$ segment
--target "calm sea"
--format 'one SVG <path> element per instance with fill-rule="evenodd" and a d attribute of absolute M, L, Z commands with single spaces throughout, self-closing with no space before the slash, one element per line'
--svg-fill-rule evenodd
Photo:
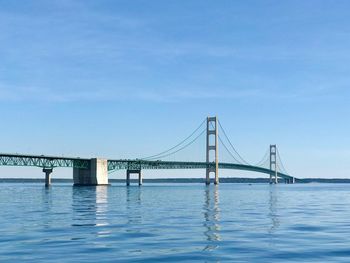
<path fill-rule="evenodd" d="M 0 188 L 0 262 L 157 262 L 285 262 L 350 262 L 350 184 L 297 184 L 293 185 L 241 184 L 222 184 L 217 187 L 198 184 L 146 184 L 142 187 L 134 186 L 115 185 L 107 187 L 73 187 L 69 184 L 55 184 L 49 189 L 45 189 L 42 184 L 16 183 L 1 183 Z"/>

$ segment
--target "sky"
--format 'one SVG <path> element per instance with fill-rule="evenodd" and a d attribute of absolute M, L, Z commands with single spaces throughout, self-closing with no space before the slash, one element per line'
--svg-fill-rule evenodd
<path fill-rule="evenodd" d="M 348 119 L 350 112 L 349 100 L 350 96 L 350 2 L 346 0 L 292 0 L 278 1 L 230 0 L 212 1 L 110 0 L 8 1 L 0 0 L 0 101 L 1 123 L 0 152 L 111 158 L 138 158 L 160 152 L 174 145 L 188 135 L 208 116 L 218 116 L 233 144 L 244 158 L 252 162 L 258 162 L 270 144 L 277 144 L 288 172 L 296 177 L 350 178 L 350 127 Z M 0 177 L 31 177 L 42 176 L 40 169 L 0 167 Z M 163 171 L 159 173 L 147 172 L 151 175 L 169 177 L 191 174 L 187 171 Z M 204 141 L 193 149 L 192 157 L 205 158 Z M 71 177 L 71 169 L 58 169 L 55 176 Z M 227 176 L 262 176 L 256 174 L 226 171 Z M 204 171 L 196 171 L 194 176 L 204 176 Z"/>

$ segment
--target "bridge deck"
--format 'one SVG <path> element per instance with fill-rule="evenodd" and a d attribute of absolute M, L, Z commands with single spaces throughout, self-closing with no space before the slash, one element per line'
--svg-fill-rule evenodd
<path fill-rule="evenodd" d="M 70 157 L 49 156 L 41 155 L 6 154 L 0 154 L 0 166 L 30 166 L 46 168 L 64 167 L 68 167 L 85 169 L 89 169 L 91 159 L 86 158 Z M 135 170 L 142 169 L 204 169 L 208 167 L 213 167 L 215 163 L 197 162 L 163 161 L 159 160 L 155 161 L 141 160 L 120 159 L 118 160 L 108 160 L 108 171 L 123 169 Z M 274 172 L 266 168 L 255 166 L 231 163 L 219 163 L 219 169 L 226 169 L 243 170 L 269 174 Z M 278 177 L 289 179 L 293 178 L 292 176 L 278 172 Z"/>
<path fill-rule="evenodd" d="M 43 155 L 34 155 L 12 154 L 6 154 L 0 153 L 0 165 L 5 166 L 30 166 L 46 168 L 63 167 L 72 167 L 85 169 L 89 168 L 90 163 L 90 159 L 84 159 L 76 157 L 77 158 L 71 157 L 47 156 Z"/>
<path fill-rule="evenodd" d="M 205 169 L 208 167 L 214 167 L 215 163 L 197 162 L 187 162 L 165 161 L 159 161 L 161 160 L 156 161 L 136 160 L 108 160 L 108 170 L 110 171 L 120 169 L 131 169 L 135 170 L 140 169 Z M 274 172 L 269 169 L 261 167 L 248 165 L 229 163 L 219 163 L 219 169 L 226 169 L 243 170 L 269 174 Z M 278 172 L 278 177 L 289 179 L 293 178 L 292 176 L 282 173 Z"/>

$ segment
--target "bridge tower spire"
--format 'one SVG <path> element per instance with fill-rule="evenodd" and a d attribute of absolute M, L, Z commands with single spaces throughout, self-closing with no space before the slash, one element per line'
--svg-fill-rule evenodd
<path fill-rule="evenodd" d="M 277 146 L 275 145 L 270 145 L 270 184 L 274 183 L 276 184 L 278 183 L 277 168 Z"/>
<path fill-rule="evenodd" d="M 211 172 L 215 173 L 214 185 L 219 183 L 218 170 L 218 120 L 216 116 L 214 117 L 207 117 L 207 126 L 206 147 L 206 160 L 207 164 L 211 163 L 215 165 L 208 165 L 206 169 L 206 184 L 209 185 L 210 183 L 210 174 Z M 214 160 L 213 161 L 210 155 L 210 154 L 211 150 L 215 152 Z M 214 140 L 210 139 L 214 136 Z"/>

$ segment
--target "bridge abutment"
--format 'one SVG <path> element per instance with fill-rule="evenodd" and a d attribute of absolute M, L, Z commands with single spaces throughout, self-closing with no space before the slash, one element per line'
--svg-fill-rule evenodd
<path fill-rule="evenodd" d="M 73 168 L 73 177 L 74 185 L 77 186 L 99 185 L 108 185 L 108 178 L 107 159 L 102 159 L 94 158 L 90 160 L 90 164 L 88 169 L 77 168 Z"/>

